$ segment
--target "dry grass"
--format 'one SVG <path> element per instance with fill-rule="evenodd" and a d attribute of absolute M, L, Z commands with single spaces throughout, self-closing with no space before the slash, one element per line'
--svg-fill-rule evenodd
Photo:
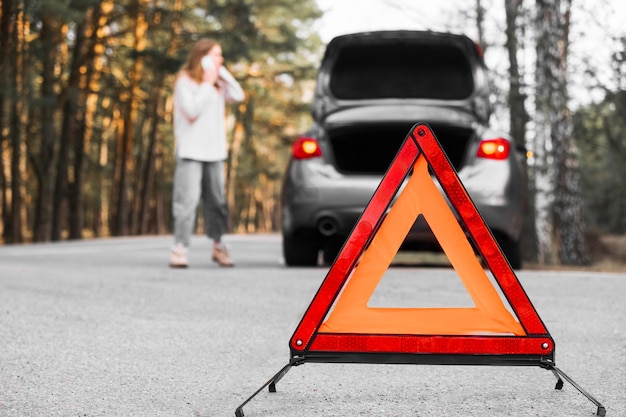
<path fill-rule="evenodd" d="M 591 258 L 591 264 L 587 266 L 542 265 L 525 264 L 523 268 L 528 269 L 563 270 L 592 271 L 595 272 L 613 272 L 622 273 L 626 272 L 626 235 L 603 235 L 590 233 L 587 238 L 587 242 L 589 247 Z"/>
<path fill-rule="evenodd" d="M 592 265 L 588 268 L 592 270 L 616 272 L 626 272 L 626 235 L 598 235 L 595 239 L 590 237 L 589 243 L 592 259 Z"/>

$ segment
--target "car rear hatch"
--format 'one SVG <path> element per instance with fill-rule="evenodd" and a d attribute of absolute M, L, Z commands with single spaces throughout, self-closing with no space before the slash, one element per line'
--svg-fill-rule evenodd
<path fill-rule="evenodd" d="M 430 124 L 455 168 L 460 171 L 470 140 L 475 136 L 474 126 L 489 118 L 488 95 L 484 64 L 477 45 L 465 36 L 446 33 L 411 31 L 382 31 L 360 33 L 336 37 L 329 43 L 319 72 L 313 110 L 316 121 L 324 127 L 337 171 L 346 174 L 384 174 L 410 129 L 416 122 L 425 122 Z"/>
<path fill-rule="evenodd" d="M 336 37 L 328 45 L 319 71 L 313 106 L 313 116 L 319 123 L 336 111 L 357 106 L 370 106 L 415 104 L 430 106 L 442 106 L 463 108 L 475 115 L 481 122 L 486 122 L 489 116 L 488 90 L 486 84 L 485 68 L 480 52 L 475 43 L 465 36 L 445 33 L 413 31 L 382 31 L 360 33 Z"/>

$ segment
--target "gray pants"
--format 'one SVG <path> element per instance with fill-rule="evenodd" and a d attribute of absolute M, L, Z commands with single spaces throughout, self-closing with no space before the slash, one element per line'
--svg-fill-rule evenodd
<path fill-rule="evenodd" d="M 191 236 L 196 223 L 196 213 L 200 198 L 202 197 L 205 228 L 205 234 L 219 244 L 227 226 L 228 213 L 224 189 L 224 161 L 205 162 L 186 159 L 177 159 L 174 177 L 173 194 L 174 243 L 189 247 Z"/>

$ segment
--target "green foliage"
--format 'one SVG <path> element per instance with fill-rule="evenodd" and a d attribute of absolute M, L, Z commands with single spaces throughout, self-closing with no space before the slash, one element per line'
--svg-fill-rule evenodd
<path fill-rule="evenodd" d="M 601 103 L 590 105 L 579 110 L 574 116 L 574 133 L 580 153 L 579 157 L 584 198 L 590 223 L 601 232 L 619 234 L 626 233 L 626 140 L 626 91 L 610 92 Z"/>
<path fill-rule="evenodd" d="M 578 110 L 574 116 L 574 134 L 580 154 L 579 159 L 581 166 L 583 192 L 590 224 L 600 231 L 607 233 L 622 234 L 626 233 L 626 68 L 626 38 L 621 38 L 622 49 L 613 54 L 611 66 L 614 76 L 615 91 L 606 90 L 604 99 L 600 103 L 592 104 Z"/>

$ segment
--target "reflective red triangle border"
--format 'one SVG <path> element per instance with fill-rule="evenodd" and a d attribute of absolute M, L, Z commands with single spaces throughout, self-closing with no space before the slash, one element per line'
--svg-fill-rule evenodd
<path fill-rule="evenodd" d="M 555 345 L 553 340 L 516 276 L 461 182 L 430 127 L 422 122 L 412 128 L 380 184 L 329 271 L 290 340 L 291 357 L 320 362 L 410 363 L 446 364 L 451 363 L 491 363 L 540 365 L 548 361 L 553 362 Z M 321 333 L 319 329 L 363 252 L 374 237 L 392 201 L 420 155 L 424 156 L 430 168 L 459 218 L 459 223 L 474 242 L 477 250 L 499 286 L 526 333 L 522 336 L 454 335 L 412 335 Z"/>

